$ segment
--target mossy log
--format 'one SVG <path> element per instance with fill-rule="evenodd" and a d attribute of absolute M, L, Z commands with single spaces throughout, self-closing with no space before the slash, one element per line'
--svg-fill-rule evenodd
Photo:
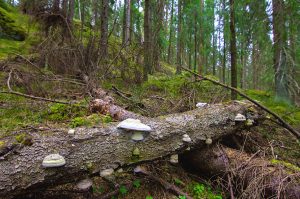
<path fill-rule="evenodd" d="M 62 184 L 68 182 L 73 182 L 83 178 L 90 174 L 96 174 L 105 169 L 111 168 L 115 169 L 165 157 L 175 153 L 180 153 L 189 148 L 205 146 L 205 141 L 210 138 L 214 142 L 222 137 L 227 136 L 248 127 L 243 123 L 234 123 L 235 117 L 238 113 L 249 115 L 255 120 L 260 117 L 258 112 L 253 113 L 253 108 L 249 108 L 249 104 L 234 102 L 229 104 L 222 104 L 210 105 L 204 108 L 194 110 L 187 112 L 175 114 L 154 118 L 150 118 L 140 117 L 141 121 L 149 126 L 154 130 L 141 142 L 133 142 L 125 131 L 116 128 L 117 123 L 108 124 L 91 128 L 75 128 L 75 134 L 68 134 L 68 129 L 41 131 L 39 130 L 27 132 L 23 144 L 16 144 L 15 137 L 8 137 L 0 140 L 5 143 L 0 150 L 0 198 L 6 199 L 37 191 L 40 191 L 52 185 Z M 64 157 L 66 162 L 65 166 L 57 168 L 42 168 L 42 162 L 44 157 L 53 153 L 58 153 Z M 140 153 L 139 157 L 133 157 L 132 153 L 135 148 L 139 148 Z M 183 137 L 186 133 L 191 138 L 192 142 L 184 142 Z"/>

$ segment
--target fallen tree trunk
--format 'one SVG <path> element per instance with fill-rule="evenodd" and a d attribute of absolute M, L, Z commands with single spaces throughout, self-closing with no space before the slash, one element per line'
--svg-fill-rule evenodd
<path fill-rule="evenodd" d="M 248 105 L 244 103 L 233 103 L 225 105 L 209 105 L 208 107 L 187 112 L 154 118 L 147 118 L 141 117 L 142 122 L 150 126 L 153 130 L 147 138 L 142 142 L 134 142 L 130 140 L 130 136 L 122 130 L 116 128 L 117 123 L 91 128 L 77 128 L 74 135 L 69 135 L 67 130 L 40 132 L 26 132 L 31 141 L 26 144 L 16 146 L 13 137 L 9 137 L 1 140 L 4 144 L 0 150 L 0 199 L 12 198 L 21 194 L 32 192 L 46 188 L 50 185 L 72 182 L 83 178 L 87 175 L 111 168 L 116 169 L 121 167 L 161 158 L 168 155 L 182 151 L 189 147 L 205 145 L 206 139 L 212 139 L 213 141 L 246 128 L 244 123 L 235 124 L 234 120 L 237 113 L 249 115 Z M 53 153 L 58 153 L 64 157 L 67 164 L 63 167 L 46 169 L 42 167 L 42 162 L 44 157 Z M 135 148 L 139 148 L 140 154 L 139 158 L 133 158 L 132 152 Z M 191 138 L 192 142 L 183 142 L 183 134 L 187 134 Z"/>
<path fill-rule="evenodd" d="M 181 154 L 179 157 L 180 162 L 189 170 L 201 174 L 205 174 L 209 177 L 216 176 L 230 176 L 228 184 L 235 182 L 233 185 L 237 195 L 242 199 L 273 198 L 277 198 L 300 199 L 300 175 L 299 171 L 291 166 L 289 167 L 284 167 L 284 165 L 275 163 L 262 158 L 256 157 L 257 153 L 251 156 L 243 152 L 222 146 L 214 145 L 215 146 L 199 150 L 195 150 Z"/>

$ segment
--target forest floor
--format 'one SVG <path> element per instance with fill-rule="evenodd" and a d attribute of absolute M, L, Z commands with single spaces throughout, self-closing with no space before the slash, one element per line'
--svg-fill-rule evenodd
<path fill-rule="evenodd" d="M 30 131 L 49 129 L 69 129 L 84 126 L 95 126 L 105 123 L 116 122 L 110 116 L 92 113 L 87 108 L 91 98 L 86 91 L 86 85 L 81 82 L 73 76 L 62 76 L 44 68 L 36 69 L 35 64 L 37 54 L 30 50 L 37 44 L 34 25 L 28 32 L 29 36 L 26 41 L 21 42 L 4 39 L 0 39 L 0 91 L 8 91 L 9 87 L 15 91 L 26 94 L 75 103 L 71 105 L 34 100 L 21 96 L 4 93 L 0 93 L 0 139 L 6 136 L 15 136 L 17 143 L 19 137 Z M 106 89 L 115 100 L 117 104 L 126 109 L 149 117 L 153 117 L 195 109 L 196 102 L 205 102 L 211 104 L 229 102 L 230 92 L 207 81 L 199 81 L 189 74 L 174 75 L 174 67 L 161 62 L 162 72 L 151 75 L 148 81 L 138 85 L 131 82 L 124 81 L 120 78 L 108 79 L 100 83 L 101 88 Z M 280 164 L 284 167 L 291 167 L 300 173 L 300 142 L 290 135 L 288 131 L 280 127 L 270 120 L 266 120 L 264 123 L 236 135 L 236 140 L 219 140 L 222 144 L 250 153 L 255 153 L 260 150 L 260 155 L 270 160 L 271 164 Z M 228 197 L 229 192 L 222 176 L 209 179 L 205 177 L 201 178 L 187 172 L 179 165 L 172 164 L 166 159 L 144 165 L 152 174 L 158 176 L 163 176 L 164 180 L 176 185 L 195 198 L 219 199 Z M 148 198 L 177 198 L 160 186 L 143 177 L 132 175 L 132 167 L 118 174 L 114 180 L 119 186 L 120 193 L 119 198 Z M 260 102 L 282 117 L 300 131 L 300 108 L 283 102 L 276 101 L 272 92 L 256 90 L 245 90 L 244 92 L 252 98 Z M 112 192 L 117 188 L 95 176 L 93 190 L 94 195 Z M 28 23 L 29 19 L 17 19 L 21 16 L 14 18 L 21 23 L 26 24 L 24 20 Z M 39 77 L 41 71 L 48 76 Z M 132 184 L 132 189 L 126 187 L 127 184 Z"/>

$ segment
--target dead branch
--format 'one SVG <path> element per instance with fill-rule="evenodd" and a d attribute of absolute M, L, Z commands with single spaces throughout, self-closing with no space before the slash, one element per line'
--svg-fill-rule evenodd
<path fill-rule="evenodd" d="M 183 69 L 201 78 L 201 79 L 209 81 L 213 83 L 221 86 L 228 89 L 233 91 L 250 101 L 265 111 L 273 116 L 280 122 L 281 126 L 287 129 L 298 139 L 300 139 L 300 133 L 289 124 L 283 120 L 280 116 L 275 113 L 251 98 L 237 89 L 230 86 L 224 84 L 218 81 L 208 78 L 197 73 L 191 70 L 184 67 L 180 67 Z"/>
<path fill-rule="evenodd" d="M 146 176 L 148 178 L 156 182 L 157 182 L 167 190 L 176 195 L 177 196 L 185 196 L 186 198 L 187 199 L 193 199 L 193 198 L 189 196 L 189 195 L 181 190 L 181 189 L 174 185 L 169 183 L 161 178 L 155 176 L 149 172 L 145 169 L 139 166 L 136 170 L 135 168 L 135 173 L 142 174 Z"/>

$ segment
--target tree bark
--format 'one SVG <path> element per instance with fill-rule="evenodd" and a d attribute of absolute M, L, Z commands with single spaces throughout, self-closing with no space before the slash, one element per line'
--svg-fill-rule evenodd
<path fill-rule="evenodd" d="M 182 0 L 179 0 L 178 3 L 178 16 L 177 33 L 177 60 L 176 62 L 177 66 L 176 70 L 176 74 L 180 74 L 181 73 L 182 57 L 182 38 L 181 34 L 182 24 Z"/>
<path fill-rule="evenodd" d="M 131 0 L 125 0 L 124 9 L 124 14 L 123 31 L 123 45 L 129 45 L 130 31 L 130 27 L 131 11 Z"/>
<path fill-rule="evenodd" d="M 235 21 L 235 2 L 234 0 L 230 0 L 230 40 L 230 45 L 231 63 L 231 87 L 236 88 L 237 88 L 237 67 L 236 62 L 237 64 L 237 57 L 236 40 Z M 231 92 L 231 99 L 233 100 L 237 99 L 237 95 L 236 92 Z"/>
<path fill-rule="evenodd" d="M 170 65 L 171 64 L 172 52 L 173 52 L 172 50 L 172 46 L 173 30 L 173 25 L 174 9 L 174 0 L 172 0 L 171 7 L 171 11 L 170 26 L 169 39 L 168 54 L 167 61 Z"/>
<path fill-rule="evenodd" d="M 272 1 L 273 9 L 273 24 L 274 46 L 274 59 L 275 81 L 275 89 L 276 97 L 280 99 L 280 100 L 284 100 L 289 101 L 288 84 L 287 76 L 288 76 L 287 72 L 286 55 L 285 50 L 286 44 L 285 21 L 284 12 L 285 8 L 283 0 L 274 0 Z"/>
<path fill-rule="evenodd" d="M 234 103 L 225 105 L 218 104 L 209 106 L 203 109 L 196 109 L 192 111 L 155 118 L 138 117 L 153 129 L 143 142 L 133 142 L 130 138 L 129 133 L 116 128 L 116 123 L 102 125 L 92 128 L 75 128 L 75 135 L 68 135 L 67 129 L 38 132 L 26 132 L 26 135 L 31 138 L 32 145 L 16 145 L 13 137 L 8 137 L 1 140 L 5 143 L 0 152 L 0 166 L 1 170 L 0 181 L 0 198 L 5 199 L 21 195 L 19 194 L 33 193 L 38 190 L 40 191 L 46 188 L 50 185 L 71 182 L 85 177 L 89 174 L 94 174 L 105 169 L 111 168 L 115 169 L 141 162 L 149 161 L 161 158 L 165 156 L 183 151 L 188 147 L 200 147 L 205 145 L 205 140 L 209 138 L 215 141 L 222 137 L 236 132 L 244 128 L 244 124 L 235 124 L 234 119 L 236 114 L 239 113 L 246 115 L 249 107 L 242 103 Z M 41 166 L 43 158 L 52 153 L 58 153 L 65 157 L 66 162 L 65 166 L 58 168 L 46 169 Z M 132 159 L 132 152 L 136 147 L 139 148 L 141 154 L 138 159 Z M 188 134 L 192 141 L 189 143 L 183 141 L 183 134 Z"/>
<path fill-rule="evenodd" d="M 199 39 L 199 55 L 198 72 L 199 74 L 203 75 L 205 62 L 205 56 L 204 39 L 204 0 L 200 0 L 200 13 L 199 11 L 200 19 L 200 26 L 199 30 L 200 34 Z"/>
<path fill-rule="evenodd" d="M 106 60 L 108 52 L 108 19 L 109 1 L 107 0 L 102 0 L 101 15 L 101 32 L 100 45 L 101 53 L 100 55 L 101 61 Z"/>
<path fill-rule="evenodd" d="M 151 69 L 151 52 L 150 35 L 150 0 L 145 0 L 145 6 L 144 11 L 145 9 L 144 20 L 144 67 L 143 76 L 143 80 L 146 81 L 148 80 L 148 74 L 150 73 Z"/>
<path fill-rule="evenodd" d="M 75 7 L 75 0 L 69 0 L 69 10 L 67 19 L 69 24 L 69 26 L 72 30 L 73 24 L 74 13 Z"/>

